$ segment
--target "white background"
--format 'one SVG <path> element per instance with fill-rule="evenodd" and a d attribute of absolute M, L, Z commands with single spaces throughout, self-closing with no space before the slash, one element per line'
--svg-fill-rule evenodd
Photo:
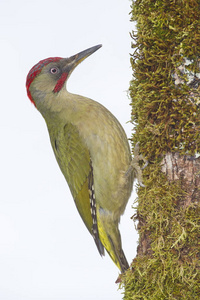
<path fill-rule="evenodd" d="M 117 268 L 108 256 L 101 258 L 92 239 L 77 212 L 66 182 L 58 167 L 51 148 L 45 123 L 41 115 L 30 102 L 26 95 L 25 84 L 26 76 L 31 67 L 40 60 L 52 56 L 67 57 L 94 45 L 102 43 L 103 47 L 79 65 L 70 78 L 68 85 L 68 91 L 89 97 L 103 104 L 119 119 L 130 139 L 132 125 L 125 123 L 130 119 L 131 109 L 127 93 L 132 75 L 130 64 L 131 40 L 129 33 L 133 28 L 129 15 L 131 2 L 127 0 L 75 0 L 32 0 L 0 0 L 0 51 L 1 55 L 0 70 L 1 109 L 0 126 L 0 174 L 1 178 L 0 199 L 0 300 L 22 300 L 39 299 L 43 300 L 78 299 L 107 299 L 112 300 L 122 299 L 122 292 L 115 283 L 119 273 Z M 137 237 L 131 217 L 135 211 L 131 207 L 135 198 L 133 193 L 121 222 L 123 247 L 129 262 L 135 257 L 137 244 Z"/>

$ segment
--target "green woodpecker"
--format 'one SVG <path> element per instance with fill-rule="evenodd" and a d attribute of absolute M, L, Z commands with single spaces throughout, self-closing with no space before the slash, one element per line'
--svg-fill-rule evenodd
<path fill-rule="evenodd" d="M 93 237 L 100 255 L 104 255 L 104 247 L 112 259 L 119 269 L 123 272 L 129 267 L 127 260 L 122 249 L 120 233 L 118 227 L 120 217 L 124 212 L 126 205 L 131 194 L 134 179 L 141 171 L 135 157 L 132 159 L 127 137 L 122 127 L 116 118 L 103 106 L 97 102 L 85 97 L 69 93 L 66 89 L 66 82 L 72 72 L 77 65 L 87 57 L 101 47 L 101 45 L 97 45 L 68 58 L 53 57 L 42 60 L 32 68 L 28 74 L 26 84 L 28 96 L 45 119 L 49 132 L 51 144 L 56 158 L 62 172 L 67 182 L 79 213 L 89 231 Z"/>

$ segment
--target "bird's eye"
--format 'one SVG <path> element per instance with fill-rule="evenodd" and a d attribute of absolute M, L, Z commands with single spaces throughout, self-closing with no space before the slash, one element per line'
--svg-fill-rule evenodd
<path fill-rule="evenodd" d="M 50 70 L 51 74 L 57 74 L 59 71 L 60 70 L 56 67 L 52 67 Z"/>

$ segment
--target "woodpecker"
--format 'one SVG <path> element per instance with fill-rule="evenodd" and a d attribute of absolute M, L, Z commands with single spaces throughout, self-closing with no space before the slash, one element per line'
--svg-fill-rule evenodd
<path fill-rule="evenodd" d="M 26 83 L 27 92 L 28 96 L 45 119 L 49 133 L 51 144 L 58 164 L 67 182 L 79 213 L 88 230 L 93 237 L 100 255 L 104 255 L 104 248 L 122 273 L 128 269 L 129 265 L 122 249 L 121 237 L 118 227 L 120 217 L 124 212 L 127 203 L 132 191 L 133 183 L 136 176 L 141 182 L 141 170 L 138 163 L 139 156 L 132 158 L 128 140 L 123 128 L 113 114 L 98 102 L 82 96 L 70 93 L 66 90 L 66 83 L 72 72 L 78 64 L 101 47 L 103 45 L 96 45 L 68 58 L 52 57 L 40 61 L 28 72 Z"/>

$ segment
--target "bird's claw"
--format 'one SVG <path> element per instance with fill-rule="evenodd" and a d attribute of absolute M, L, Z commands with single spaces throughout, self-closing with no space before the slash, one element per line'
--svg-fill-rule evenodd
<path fill-rule="evenodd" d="M 126 173 L 127 173 L 127 175 L 133 171 L 136 178 L 137 178 L 138 182 L 141 187 L 145 187 L 145 184 L 144 186 L 143 181 L 142 170 L 147 167 L 148 163 L 148 161 L 144 158 L 142 154 L 139 154 L 139 142 L 137 142 L 134 151 L 134 156 L 133 158 L 130 166 Z M 139 161 L 142 161 L 141 160 L 145 162 L 144 166 L 140 168 Z"/>

